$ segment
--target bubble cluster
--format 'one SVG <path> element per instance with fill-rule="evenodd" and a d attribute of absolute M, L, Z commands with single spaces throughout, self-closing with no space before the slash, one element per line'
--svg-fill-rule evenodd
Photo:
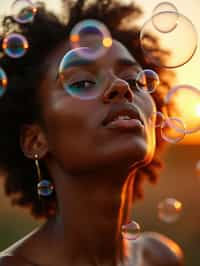
<path fill-rule="evenodd" d="M 198 35 L 196 30 L 194 26 L 190 20 L 182 14 L 178 13 L 178 24 L 177 21 L 177 12 L 165 11 L 167 12 L 163 12 L 157 13 L 144 23 L 140 33 L 140 44 L 146 60 L 151 63 L 157 66 L 161 67 L 170 68 L 174 68 L 179 67 L 185 64 L 192 58 L 196 51 L 198 42 Z M 160 48 L 154 48 L 158 46 Z"/>
<path fill-rule="evenodd" d="M 8 56 L 12 58 L 19 58 L 23 56 L 24 56 L 27 51 L 29 47 L 29 45 L 27 40 L 23 35 L 16 33 L 12 33 L 14 34 L 10 34 L 3 39 L 2 47 L 4 51 L 4 53 Z"/>
<path fill-rule="evenodd" d="M 177 221 L 180 216 L 180 215 L 182 211 L 182 203 L 176 199 L 174 198 L 166 198 L 158 204 L 158 218 L 162 221 L 166 223 L 173 223 Z"/>
<path fill-rule="evenodd" d="M 145 69 L 141 71 L 140 71 L 137 76 L 136 79 L 136 86 L 138 90 L 141 90 L 149 93 L 153 93 L 159 85 L 160 83 L 159 77 L 156 72 L 150 69 Z"/>
<path fill-rule="evenodd" d="M 184 123 L 185 127 L 184 131 L 187 135 L 188 134 L 196 132 L 200 129 L 200 90 L 192 86 L 182 84 L 184 85 L 179 85 L 174 87 L 169 91 L 164 100 L 165 102 L 165 110 L 166 114 L 170 117 L 172 116 L 177 118 L 179 119 Z"/>
<path fill-rule="evenodd" d="M 35 5 L 29 0 L 15 0 L 11 6 L 11 13 L 14 19 L 19 23 L 23 24 L 32 22 L 37 11 L 37 9 Z"/>
<path fill-rule="evenodd" d="M 135 240 L 139 237 L 141 229 L 140 225 L 136 222 L 135 221 L 131 221 L 129 224 L 123 225 L 122 224 L 121 232 L 124 239 L 131 240 Z"/>
<path fill-rule="evenodd" d="M 87 47 L 90 49 L 86 50 L 79 50 L 80 55 L 85 58 L 90 59 L 95 59 L 104 55 L 107 51 L 112 45 L 112 38 L 110 33 L 106 26 L 102 23 L 96 20 L 92 19 L 87 19 L 89 20 L 84 20 L 75 25 L 70 34 L 70 41 L 72 49 L 77 48 L 83 47 Z"/>
<path fill-rule="evenodd" d="M 4 70 L 0 67 L 0 97 L 3 96 L 4 92 L 5 93 L 7 86 L 8 81 L 7 76 Z"/>
<path fill-rule="evenodd" d="M 161 135 L 162 139 L 166 141 L 167 142 L 174 144 L 180 142 L 185 136 L 185 128 L 184 124 L 180 119 L 173 117 L 169 117 L 164 120 L 161 125 Z"/>

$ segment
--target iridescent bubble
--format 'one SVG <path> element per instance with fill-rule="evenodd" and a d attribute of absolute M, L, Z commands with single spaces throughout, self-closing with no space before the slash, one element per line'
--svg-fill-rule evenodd
<path fill-rule="evenodd" d="M 140 232 L 141 230 L 140 226 L 137 222 L 133 221 L 132 220 L 129 224 L 123 225 L 122 224 L 121 232 L 124 239 L 131 240 L 135 240 L 140 236 Z"/>
<path fill-rule="evenodd" d="M 171 118 L 166 118 L 161 125 L 161 135 L 162 139 L 170 143 L 172 143 L 174 144 L 179 142 L 184 138 L 185 134 L 185 127 L 183 122 L 179 119 L 174 117 L 169 117 Z"/>
<path fill-rule="evenodd" d="M 168 32 L 170 26 L 168 28 L 168 21 L 170 25 L 172 25 L 176 19 L 177 13 L 175 12 L 169 12 L 167 11 L 156 14 L 143 24 L 140 34 L 140 42 L 145 58 L 148 62 L 160 67 L 170 68 L 174 68 L 179 67 L 185 64 L 192 58 L 196 51 L 198 42 L 198 35 L 196 30 L 193 24 L 188 18 L 183 15 L 179 13 L 178 18 L 178 23 L 174 29 Z M 161 31 L 156 29 L 154 25 L 155 19 L 158 26 L 163 29 Z M 157 46 L 159 48 L 154 48 Z"/>
<path fill-rule="evenodd" d="M 165 199 L 159 203 L 158 208 L 158 218 L 162 221 L 166 223 L 173 223 L 177 221 L 180 216 L 182 209 L 182 203 L 174 198 L 167 198 Z"/>
<path fill-rule="evenodd" d="M 163 113 L 161 112 L 153 112 L 149 120 L 150 121 L 150 125 L 156 127 L 154 128 L 161 127 L 162 124 L 165 119 L 165 117 Z"/>
<path fill-rule="evenodd" d="M 29 47 L 28 41 L 27 40 L 23 35 L 15 33 L 11 34 L 8 35 L 8 36 L 4 38 L 2 45 L 3 51 L 4 49 L 5 54 L 12 58 L 19 58 L 23 56 L 24 56 L 27 51 Z"/>
<path fill-rule="evenodd" d="M 200 90 L 192 86 L 182 84 L 184 85 L 179 85 L 174 87 L 169 91 L 164 100 L 165 102 L 165 106 L 164 108 L 166 113 L 169 117 L 173 116 L 179 119 L 184 123 L 185 127 L 184 131 L 187 135 L 188 134 L 196 132 L 200 129 Z"/>
<path fill-rule="evenodd" d="M 69 73 L 68 69 L 70 69 L 70 67 L 74 67 L 74 68 L 86 65 L 92 62 L 92 60 L 90 59 L 83 58 L 80 54 L 89 52 L 89 48 L 85 47 L 81 47 L 83 48 L 79 48 L 71 50 L 65 54 L 60 63 L 58 72 L 59 76 L 59 79 L 63 87 L 68 94 L 73 96 L 84 100 L 96 98 L 98 96 L 99 96 L 102 91 L 103 82 L 105 82 L 98 73 L 95 74 L 90 71 L 89 72 L 86 68 L 84 71 L 83 66 L 81 72 L 79 69 L 79 74 L 75 73 Z"/>
<path fill-rule="evenodd" d="M 149 93 L 153 93 L 159 85 L 160 84 L 159 75 L 158 77 L 157 73 L 150 69 L 146 69 L 139 72 L 136 78 L 136 86 L 138 90 L 141 90 Z"/>
<path fill-rule="evenodd" d="M 104 55 L 107 51 L 112 45 L 112 38 L 110 33 L 106 26 L 102 23 L 96 20 L 90 19 L 86 20 L 84 20 L 75 25 L 70 34 L 70 39 L 71 47 L 74 48 L 87 47 L 90 49 L 86 51 L 82 50 L 79 51 L 81 56 L 88 59 L 95 59 Z"/>
<path fill-rule="evenodd" d="M 4 70 L 0 67 L 0 97 L 3 96 L 4 92 L 5 93 L 7 87 L 8 79 L 7 81 L 7 76 Z"/>
<path fill-rule="evenodd" d="M 37 185 L 38 194 L 41 196 L 50 196 L 52 193 L 54 188 L 51 182 L 52 181 L 46 180 L 41 180 Z"/>
<path fill-rule="evenodd" d="M 13 17 L 18 23 L 23 23 L 21 24 L 28 23 L 32 22 L 37 11 L 37 9 L 35 5 L 29 0 L 15 0 L 11 6 L 11 13 Z"/>

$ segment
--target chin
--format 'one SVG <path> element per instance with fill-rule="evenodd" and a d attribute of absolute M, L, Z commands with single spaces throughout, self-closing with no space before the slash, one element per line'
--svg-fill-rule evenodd
<path fill-rule="evenodd" d="M 113 165 L 117 168 L 119 168 L 123 167 L 128 169 L 131 168 L 144 165 L 151 161 L 152 157 L 152 152 L 147 143 L 145 139 L 141 138 L 138 138 L 136 142 L 136 140 L 132 141 L 132 143 L 128 141 L 125 143 L 120 143 L 120 145 L 116 145 L 111 151 L 107 153 L 103 161 L 105 161 L 102 163 L 105 163 L 109 168 L 108 163 L 110 166 Z"/>

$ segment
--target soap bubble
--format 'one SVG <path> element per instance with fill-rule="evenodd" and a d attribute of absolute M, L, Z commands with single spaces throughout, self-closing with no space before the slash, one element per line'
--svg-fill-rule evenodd
<path fill-rule="evenodd" d="M 167 12 L 165 11 L 172 12 L 177 12 L 178 14 L 178 10 L 174 4 L 170 2 L 165 2 L 167 1 L 163 2 L 162 2 L 156 5 L 152 12 L 153 16 L 154 15 L 161 12 Z"/>
<path fill-rule="evenodd" d="M 180 142 L 185 136 L 185 127 L 183 123 L 180 119 L 173 117 L 169 117 L 171 118 L 166 118 L 161 125 L 161 135 L 162 139 L 170 143 L 174 143 L 173 144 Z"/>
<path fill-rule="evenodd" d="M 79 48 L 68 51 L 62 59 L 60 63 L 58 72 L 59 74 L 59 78 L 63 87 L 68 94 L 78 98 L 88 100 L 86 99 L 91 99 L 95 98 L 101 94 L 102 90 L 103 82 L 104 82 L 99 73 L 93 74 L 85 69 L 86 70 L 82 70 L 81 74 L 77 76 L 76 74 L 74 79 L 73 74 L 68 75 L 68 70 L 71 66 L 76 67 L 82 66 L 92 62 L 91 60 L 81 57 L 80 54 L 89 52 L 89 48 L 84 47 L 80 48 Z"/>
<path fill-rule="evenodd" d="M 182 209 L 182 203 L 179 201 L 173 198 L 166 198 L 158 204 L 158 218 L 162 221 L 166 223 L 173 223 L 177 221 L 180 216 Z"/>
<path fill-rule="evenodd" d="M 137 222 L 133 221 L 132 220 L 129 224 L 123 225 L 122 226 L 122 230 L 121 232 L 124 239 L 131 240 L 135 240 L 139 237 L 141 229 L 139 224 Z"/>
<path fill-rule="evenodd" d="M 3 96 L 4 92 L 5 93 L 7 87 L 8 79 L 7 81 L 7 76 L 4 70 L 0 67 L 0 97 Z"/>
<path fill-rule="evenodd" d="M 157 30 L 163 33 L 167 33 L 174 30 L 176 27 L 178 23 L 179 14 L 177 9 L 175 5 L 169 2 L 161 2 L 163 3 L 159 3 L 153 10 L 152 22 L 154 26 L 156 29 Z M 172 14 L 166 18 L 169 18 L 167 19 L 163 19 L 163 12 L 172 12 Z M 157 15 L 158 14 L 160 15 Z M 165 14 L 164 15 L 165 17 Z"/>
<path fill-rule="evenodd" d="M 160 82 L 158 74 L 152 70 L 148 69 L 146 69 L 139 72 L 136 78 L 136 86 L 138 90 L 141 90 L 149 93 L 153 93 L 159 85 Z"/>
<path fill-rule="evenodd" d="M 165 102 L 164 110 L 169 117 L 173 116 L 179 119 L 184 123 L 185 127 L 184 131 L 187 135 L 188 134 L 196 132 L 200 129 L 200 90 L 192 86 L 182 84 L 184 85 L 178 85 L 174 87 L 169 91 L 164 100 Z"/>
<path fill-rule="evenodd" d="M 30 0 L 15 0 L 11 6 L 11 13 L 13 17 L 18 23 L 22 23 L 23 24 L 32 22 L 37 11 L 37 9 L 34 5 Z"/>
<path fill-rule="evenodd" d="M 178 23 L 174 29 L 168 32 L 169 28 L 168 27 L 168 22 L 170 22 L 169 25 L 176 20 L 177 12 L 162 12 L 157 14 L 156 14 L 144 23 L 140 33 L 140 44 L 146 60 L 151 63 L 157 66 L 161 67 L 170 68 L 174 68 L 179 67 L 185 64 L 192 58 L 196 51 L 197 47 L 198 39 L 198 35 L 196 30 L 193 24 L 188 18 L 181 14 L 179 14 L 178 19 Z M 163 31 L 157 30 L 154 25 L 155 19 L 157 24 L 159 24 Z M 156 45 L 160 48 L 155 48 Z M 166 29 L 164 31 L 165 25 Z"/>
<path fill-rule="evenodd" d="M 10 34 L 3 39 L 2 47 L 6 55 L 7 55 L 12 58 L 19 58 L 23 56 L 24 56 L 28 49 L 29 45 L 27 40 L 23 35 L 15 33 L 11 33 L 13 34 Z"/>
<path fill-rule="evenodd" d="M 89 20 L 84 20 L 75 25 L 70 34 L 70 39 L 71 47 L 74 48 L 87 47 L 90 49 L 86 50 L 81 50 L 79 51 L 81 56 L 88 59 L 95 59 L 104 55 L 107 51 L 112 45 L 112 38 L 110 33 L 106 26 L 102 23 L 96 20 L 92 19 L 87 19 Z M 92 41 L 91 39 L 92 36 Z"/>
<path fill-rule="evenodd" d="M 37 185 L 37 189 L 39 196 L 50 196 L 52 193 L 54 188 L 51 182 L 52 181 L 46 180 L 41 180 Z"/>
<path fill-rule="evenodd" d="M 156 127 L 154 128 L 161 127 L 162 124 L 165 119 L 165 117 L 163 113 L 158 111 L 159 112 L 153 112 L 150 118 L 149 117 L 150 125 Z"/>

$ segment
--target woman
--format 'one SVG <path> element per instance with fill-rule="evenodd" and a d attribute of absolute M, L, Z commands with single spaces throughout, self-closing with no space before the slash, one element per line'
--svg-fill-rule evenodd
<path fill-rule="evenodd" d="M 86 1 L 68 2 L 69 17 L 66 25 L 58 20 L 54 15 L 46 12 L 44 7 L 40 7 L 32 24 L 17 25 L 10 17 L 5 18 L 3 24 L 4 32 L 11 32 L 16 29 L 28 39 L 30 46 L 26 55 L 18 60 L 5 57 L 0 61 L 9 78 L 8 89 L 0 103 L 2 126 L 0 143 L 1 151 L 0 155 L 1 169 L 5 171 L 5 189 L 14 204 L 29 207 L 34 217 L 46 218 L 44 224 L 10 247 L 2 252 L 0 266 L 47 265 L 51 266 L 82 265 L 130 265 L 168 265 L 182 265 L 181 251 L 175 243 L 158 235 L 142 235 L 137 244 L 133 244 L 122 238 L 121 227 L 129 222 L 132 200 L 142 196 L 141 184 L 144 176 L 154 183 L 156 177 L 156 169 L 161 165 L 156 158 L 155 129 L 149 121 L 156 107 L 160 110 L 162 103 L 160 91 L 154 94 L 154 99 L 146 92 L 137 90 L 135 86 L 136 75 L 142 68 L 153 68 L 142 59 L 138 38 L 138 29 L 124 29 L 125 19 L 137 17 L 141 11 L 132 4 L 127 6 L 112 1 L 97 1 L 86 5 Z M 93 18 L 105 23 L 113 35 L 113 45 L 102 57 L 86 62 L 76 63 L 82 60 L 79 54 L 70 50 L 69 33 L 76 23 L 87 18 Z M 83 90 L 97 85 L 97 75 L 101 76 L 100 90 L 97 96 L 87 100 L 71 95 L 65 90 L 61 79 L 58 74 L 58 68 L 63 56 L 72 51 L 73 64 L 68 66 L 64 75 L 65 85 Z M 51 184 L 45 192 L 49 196 L 41 196 L 41 189 L 37 190 L 37 184 L 41 180 L 50 180 Z M 136 262 L 138 254 L 143 254 L 144 262 Z M 167 84 L 164 80 L 165 72 L 160 72 L 164 89 Z M 95 42 L 91 35 L 87 40 L 89 44 Z M 153 263 L 148 254 L 153 254 Z M 138 253 L 134 254 L 139 245 Z"/>

